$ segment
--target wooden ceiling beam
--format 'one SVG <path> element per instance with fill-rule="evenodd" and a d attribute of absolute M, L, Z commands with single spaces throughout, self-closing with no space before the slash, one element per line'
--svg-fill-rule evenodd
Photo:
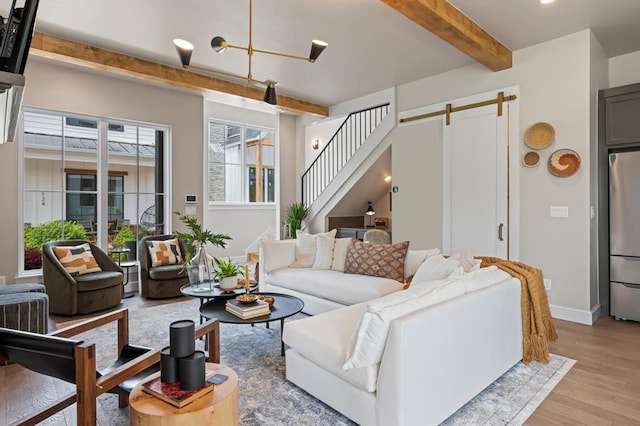
<path fill-rule="evenodd" d="M 220 92 L 254 100 L 263 101 L 264 90 L 257 88 L 212 77 L 205 75 L 111 51 L 39 32 L 34 32 L 29 53 L 38 56 L 97 69 L 201 92 Z M 278 107 L 289 112 L 324 116 L 328 116 L 329 112 L 328 106 L 323 105 L 282 95 L 277 95 Z"/>
<path fill-rule="evenodd" d="M 446 0 L 380 0 L 384 3 L 399 12 L 490 69 L 494 71 L 500 71 L 512 67 L 512 52 Z"/>

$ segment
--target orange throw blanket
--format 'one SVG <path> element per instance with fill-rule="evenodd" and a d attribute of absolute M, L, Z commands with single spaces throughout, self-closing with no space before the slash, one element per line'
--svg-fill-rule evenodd
<path fill-rule="evenodd" d="M 558 337 L 551 315 L 546 292 L 544 288 L 542 271 L 523 263 L 492 257 L 477 257 L 482 260 L 481 267 L 494 265 L 521 281 L 521 301 L 523 336 L 523 362 L 527 363 L 534 360 L 549 363 L 549 343 L 557 341 Z"/>

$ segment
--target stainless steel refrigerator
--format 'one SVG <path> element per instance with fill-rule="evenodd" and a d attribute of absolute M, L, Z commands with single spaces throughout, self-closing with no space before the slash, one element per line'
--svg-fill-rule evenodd
<path fill-rule="evenodd" d="M 609 153 L 609 203 L 610 275 L 610 314 L 619 319 L 626 319 L 640 321 L 640 151 Z"/>

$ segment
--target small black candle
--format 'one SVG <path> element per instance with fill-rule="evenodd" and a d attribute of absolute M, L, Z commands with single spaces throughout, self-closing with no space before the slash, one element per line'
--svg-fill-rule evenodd
<path fill-rule="evenodd" d="M 178 359 L 174 357 L 170 354 L 170 347 L 166 347 L 161 350 L 161 363 L 160 367 L 161 377 L 161 382 L 166 383 L 173 383 L 179 381 L 178 372 Z"/>
<path fill-rule="evenodd" d="M 203 351 L 195 351 L 192 355 L 184 357 L 178 359 L 179 365 L 179 374 L 180 388 L 184 390 L 196 390 L 205 386 L 205 355 Z"/>
<path fill-rule="evenodd" d="M 170 324 L 170 352 L 173 357 L 179 358 L 191 355 L 195 350 L 195 323 L 190 320 L 179 320 Z"/>

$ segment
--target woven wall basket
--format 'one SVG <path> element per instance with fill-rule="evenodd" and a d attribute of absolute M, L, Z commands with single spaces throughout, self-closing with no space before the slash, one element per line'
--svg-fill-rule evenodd
<path fill-rule="evenodd" d="M 524 140 L 525 144 L 530 148 L 540 150 L 548 147 L 554 142 L 555 136 L 555 130 L 551 124 L 543 122 L 538 122 L 529 127 L 525 133 Z"/>
<path fill-rule="evenodd" d="M 577 152 L 571 149 L 558 149 L 552 153 L 548 161 L 548 169 L 551 174 L 558 177 L 569 177 L 576 173 L 580 167 L 581 160 Z"/>

